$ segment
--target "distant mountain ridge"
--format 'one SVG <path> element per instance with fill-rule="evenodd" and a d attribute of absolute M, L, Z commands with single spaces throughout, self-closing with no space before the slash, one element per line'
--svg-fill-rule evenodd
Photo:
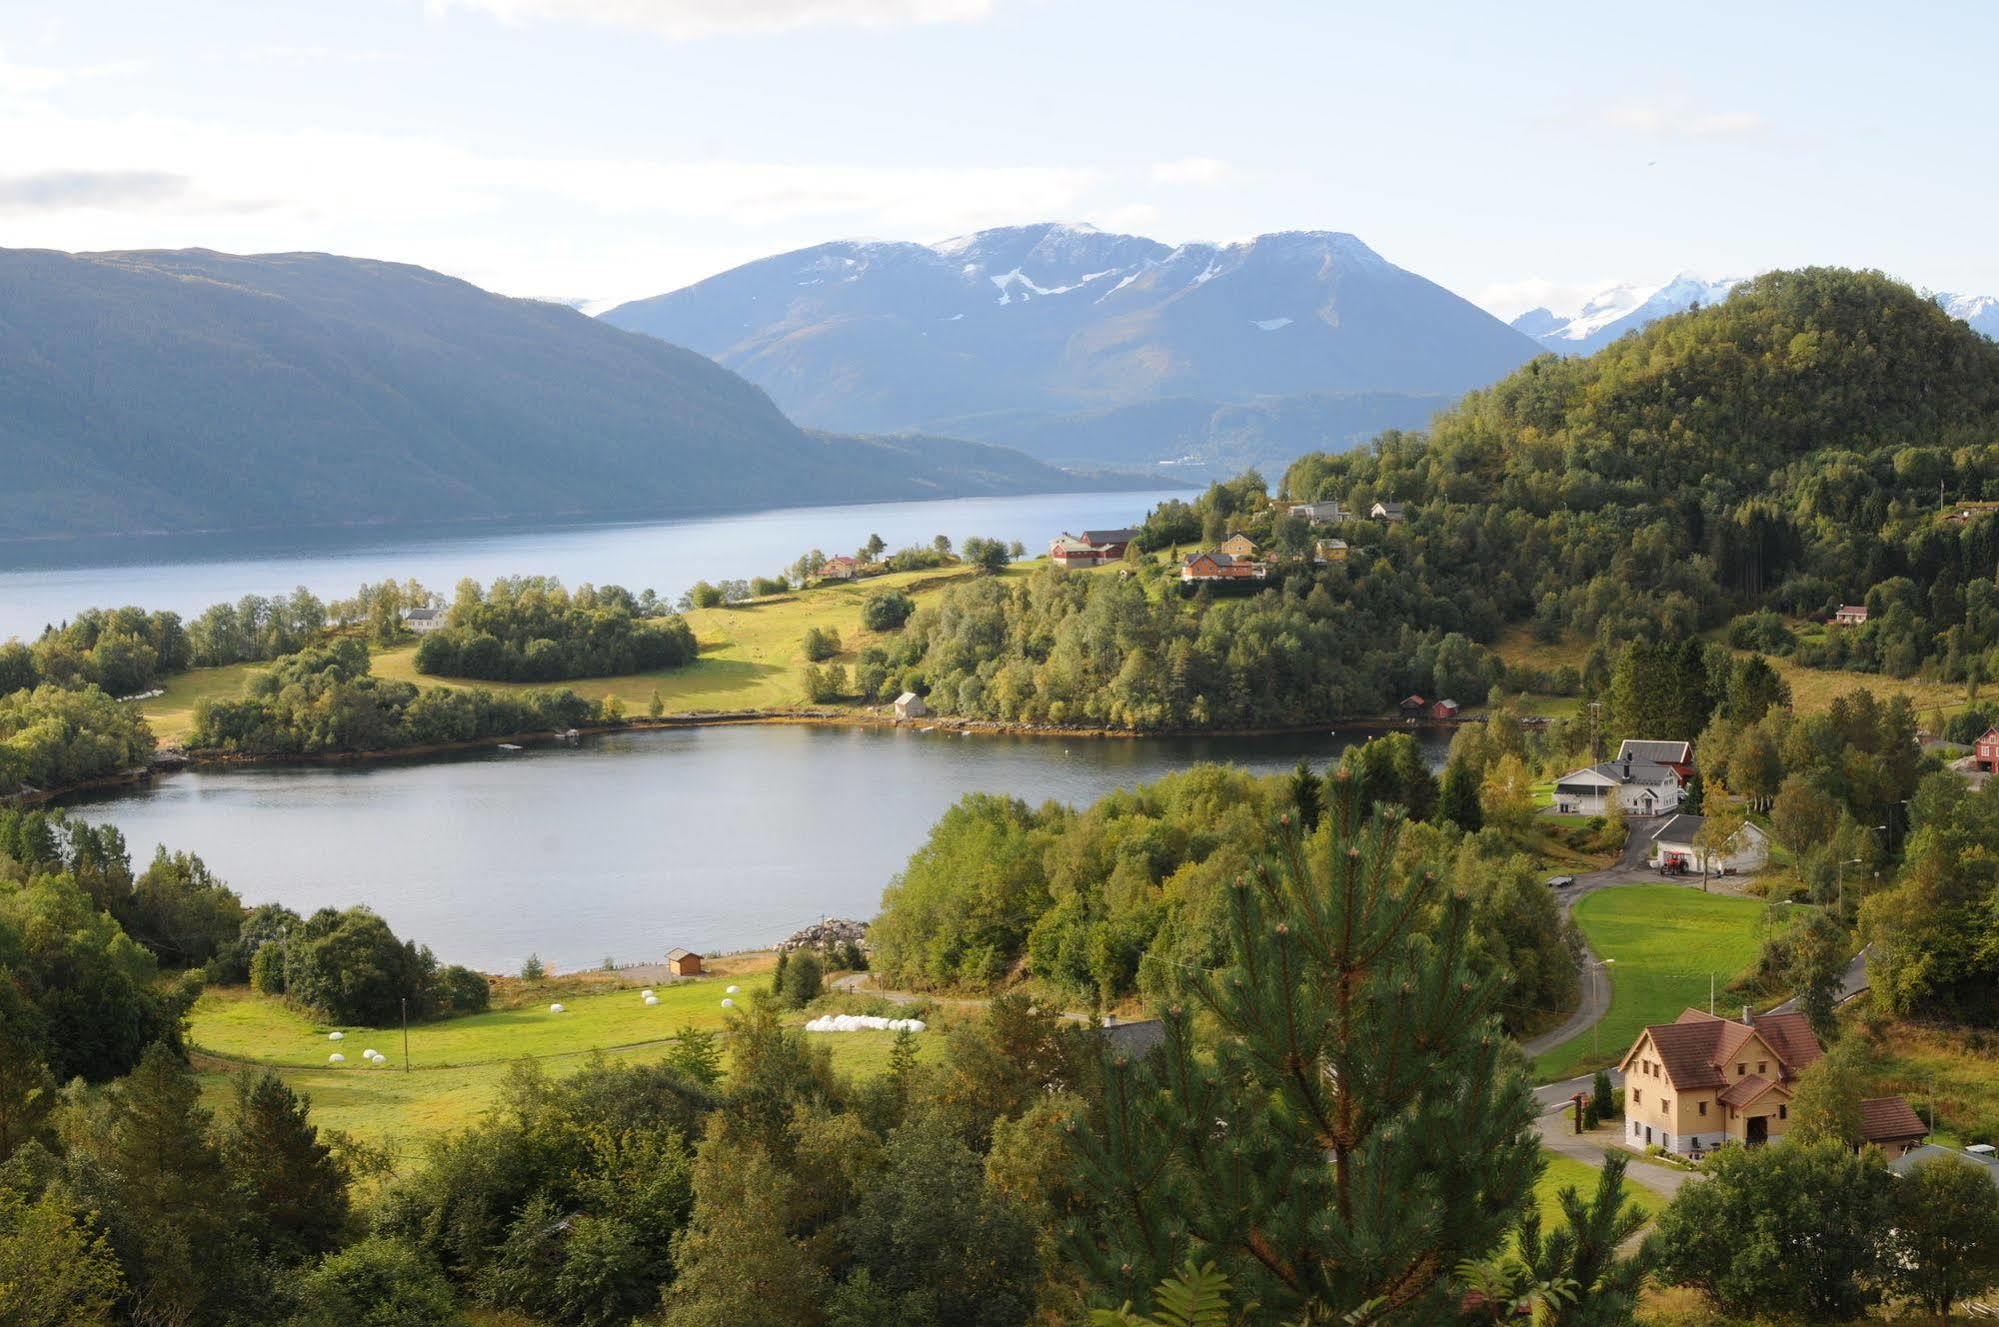
<path fill-rule="evenodd" d="M 420 267 L 318 254 L 235 256 L 200 250 L 85 254 L 0 249 L 0 530 L 0 537 L 479 519 L 675 515 L 769 506 L 1044 491 L 1077 487 L 1080 481 L 1011 451 L 972 443 L 916 448 L 902 442 L 804 433 L 758 389 L 705 357 L 541 301 L 505 298 Z"/>
<path fill-rule="evenodd" d="M 1445 289 L 1389 262 L 1352 234 L 1286 231 L 1238 243 L 1170 246 L 1144 237 L 1047 223 L 995 229 L 932 245 L 844 240 L 759 260 L 677 291 L 612 308 L 603 320 L 700 351 L 762 386 L 792 417 L 810 426 L 873 432 L 948 430 L 968 419 L 1033 421 L 1033 429 L 979 434 L 1015 446 L 1060 417 L 1090 417 L 1167 400 L 1197 401 L 1207 410 L 1304 395 L 1385 394 L 1424 399 L 1409 409 L 1421 422 L 1435 403 L 1501 377 L 1538 353 L 1535 342 Z M 1062 429 L 1085 457 L 1101 457 L 1080 421 Z"/>
<path fill-rule="evenodd" d="M 1542 306 L 1513 318 L 1510 326 L 1559 354 L 1588 355 L 1632 331 L 1637 331 L 1670 314 L 1719 303 L 1743 283 L 1743 278 L 1708 279 L 1686 271 L 1659 287 L 1628 283 L 1610 287 L 1590 297 L 1575 316 L 1565 317 Z M 1938 293 L 1931 297 L 1940 307 L 1990 338 L 1999 339 L 1999 298 Z"/>

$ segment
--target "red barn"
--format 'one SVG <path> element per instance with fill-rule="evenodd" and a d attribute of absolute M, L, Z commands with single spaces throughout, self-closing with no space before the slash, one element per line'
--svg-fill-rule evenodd
<path fill-rule="evenodd" d="M 1439 699 L 1430 706 L 1429 713 L 1431 718 L 1441 720 L 1455 719 L 1458 715 L 1460 707 L 1454 699 Z"/>
<path fill-rule="evenodd" d="M 1978 769 L 1987 772 L 1999 771 L 1999 728 L 1991 728 L 1977 739 L 1975 745 L 1975 761 Z"/>

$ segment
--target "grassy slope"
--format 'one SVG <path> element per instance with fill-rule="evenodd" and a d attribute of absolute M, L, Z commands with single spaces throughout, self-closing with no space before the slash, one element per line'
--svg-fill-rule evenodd
<path fill-rule="evenodd" d="M 546 1001 L 469 1017 L 411 1026 L 409 1073 L 403 1070 L 400 1030 L 346 1028 L 343 1042 L 329 1042 L 330 1026 L 314 1022 L 281 1003 L 235 987 L 205 993 L 194 1010 L 190 1035 L 206 1094 L 223 1097 L 233 1072 L 266 1065 L 312 1097 L 316 1121 L 411 1156 L 427 1136 L 471 1123 L 490 1105 L 512 1062 L 524 1058 L 538 1059 L 553 1074 L 572 1072 L 599 1050 L 614 1059 L 643 1061 L 664 1055 L 668 1040 L 683 1026 L 719 1031 L 727 1016 L 721 1005 L 729 978 L 718 977 L 657 987 L 660 1005 L 643 1006 L 637 985 L 596 993 L 557 996 L 567 1012 L 553 1015 Z M 865 1077 L 885 1068 L 894 1037 L 891 1033 L 824 1034 L 840 1070 Z M 392 1057 L 393 1068 L 369 1068 L 360 1053 L 371 1046 Z M 746 991 L 766 984 L 765 976 L 739 977 Z M 937 1039 L 926 1034 L 917 1044 L 928 1053 Z M 327 1056 L 337 1050 L 348 1062 L 331 1066 Z"/>
<path fill-rule="evenodd" d="M 879 638 L 860 629 L 861 606 L 869 594 L 884 588 L 902 588 L 921 600 L 948 584 L 978 574 L 959 567 L 874 577 L 856 583 L 827 585 L 730 608 L 695 610 L 686 615 L 700 645 L 700 659 L 686 668 L 609 678 L 579 679 L 561 683 L 589 700 L 617 696 L 631 715 L 644 714 L 654 689 L 659 691 L 669 713 L 724 709 L 772 709 L 804 703 L 798 675 L 806 664 L 801 641 L 811 627 L 837 630 L 847 651 L 837 660 L 851 666 L 858 651 Z M 238 696 L 257 665 L 247 664 L 191 671 L 168 680 L 164 695 L 141 704 L 158 737 L 165 742 L 183 741 L 191 728 L 195 703 L 202 698 Z M 374 673 L 426 685 L 524 690 L 529 685 L 422 676 L 414 670 L 414 644 L 376 652 Z M 1040 563 L 1031 561 L 1006 570 L 1011 578 L 1030 574 Z"/>
<path fill-rule="evenodd" d="M 1611 972 L 1611 1005 L 1595 1039 L 1587 1032 L 1536 1059 L 1533 1078 L 1538 1082 L 1556 1081 L 1619 1058 L 1645 1025 L 1674 1020 L 1687 1007 L 1706 1007 L 1711 973 L 1721 988 L 1755 960 L 1759 945 L 1755 927 L 1763 905 L 1753 900 L 1661 883 L 1602 890 L 1579 901 L 1574 917 L 1599 957 L 1617 960 Z M 1601 1044 L 1601 1054 L 1592 1054 L 1592 1044 Z"/>
<path fill-rule="evenodd" d="M 1913 679 L 1897 679 L 1880 674 L 1804 668 L 1781 656 L 1764 656 L 1792 689 L 1794 711 L 1802 715 L 1824 711 L 1836 696 L 1866 687 L 1882 700 L 1896 694 L 1907 694 L 1923 717 L 1938 708 L 1949 714 L 1966 704 L 1963 684 L 1949 684 Z M 1580 668 L 1588 650 L 1587 642 L 1568 637 L 1553 643 L 1537 641 L 1525 627 L 1511 627 L 1501 635 L 1493 647 L 1506 663 L 1551 669 L 1565 665 Z M 1520 703 L 1521 714 L 1554 718 L 1573 715 L 1579 702 L 1575 697 L 1529 695 Z"/>

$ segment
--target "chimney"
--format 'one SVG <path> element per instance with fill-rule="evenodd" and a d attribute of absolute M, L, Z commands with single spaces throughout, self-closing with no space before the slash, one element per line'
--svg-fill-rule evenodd
<path fill-rule="evenodd" d="M 1742 1010 L 1742 1023 L 1748 1026 L 1754 1027 L 1754 1014 L 1750 1006 L 1745 1004 Z"/>
<path fill-rule="evenodd" d="M 1630 758 L 1628 756 L 1623 763 L 1623 779 L 1628 782 L 1631 778 L 1632 771 Z"/>

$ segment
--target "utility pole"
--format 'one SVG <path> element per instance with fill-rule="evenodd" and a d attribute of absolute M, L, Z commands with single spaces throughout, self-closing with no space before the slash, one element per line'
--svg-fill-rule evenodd
<path fill-rule="evenodd" d="M 410 1062 L 408 1028 L 407 1011 L 407 997 L 402 997 L 399 1001 L 401 1016 L 403 1043 L 405 1055 L 405 1073 L 410 1072 Z"/>

